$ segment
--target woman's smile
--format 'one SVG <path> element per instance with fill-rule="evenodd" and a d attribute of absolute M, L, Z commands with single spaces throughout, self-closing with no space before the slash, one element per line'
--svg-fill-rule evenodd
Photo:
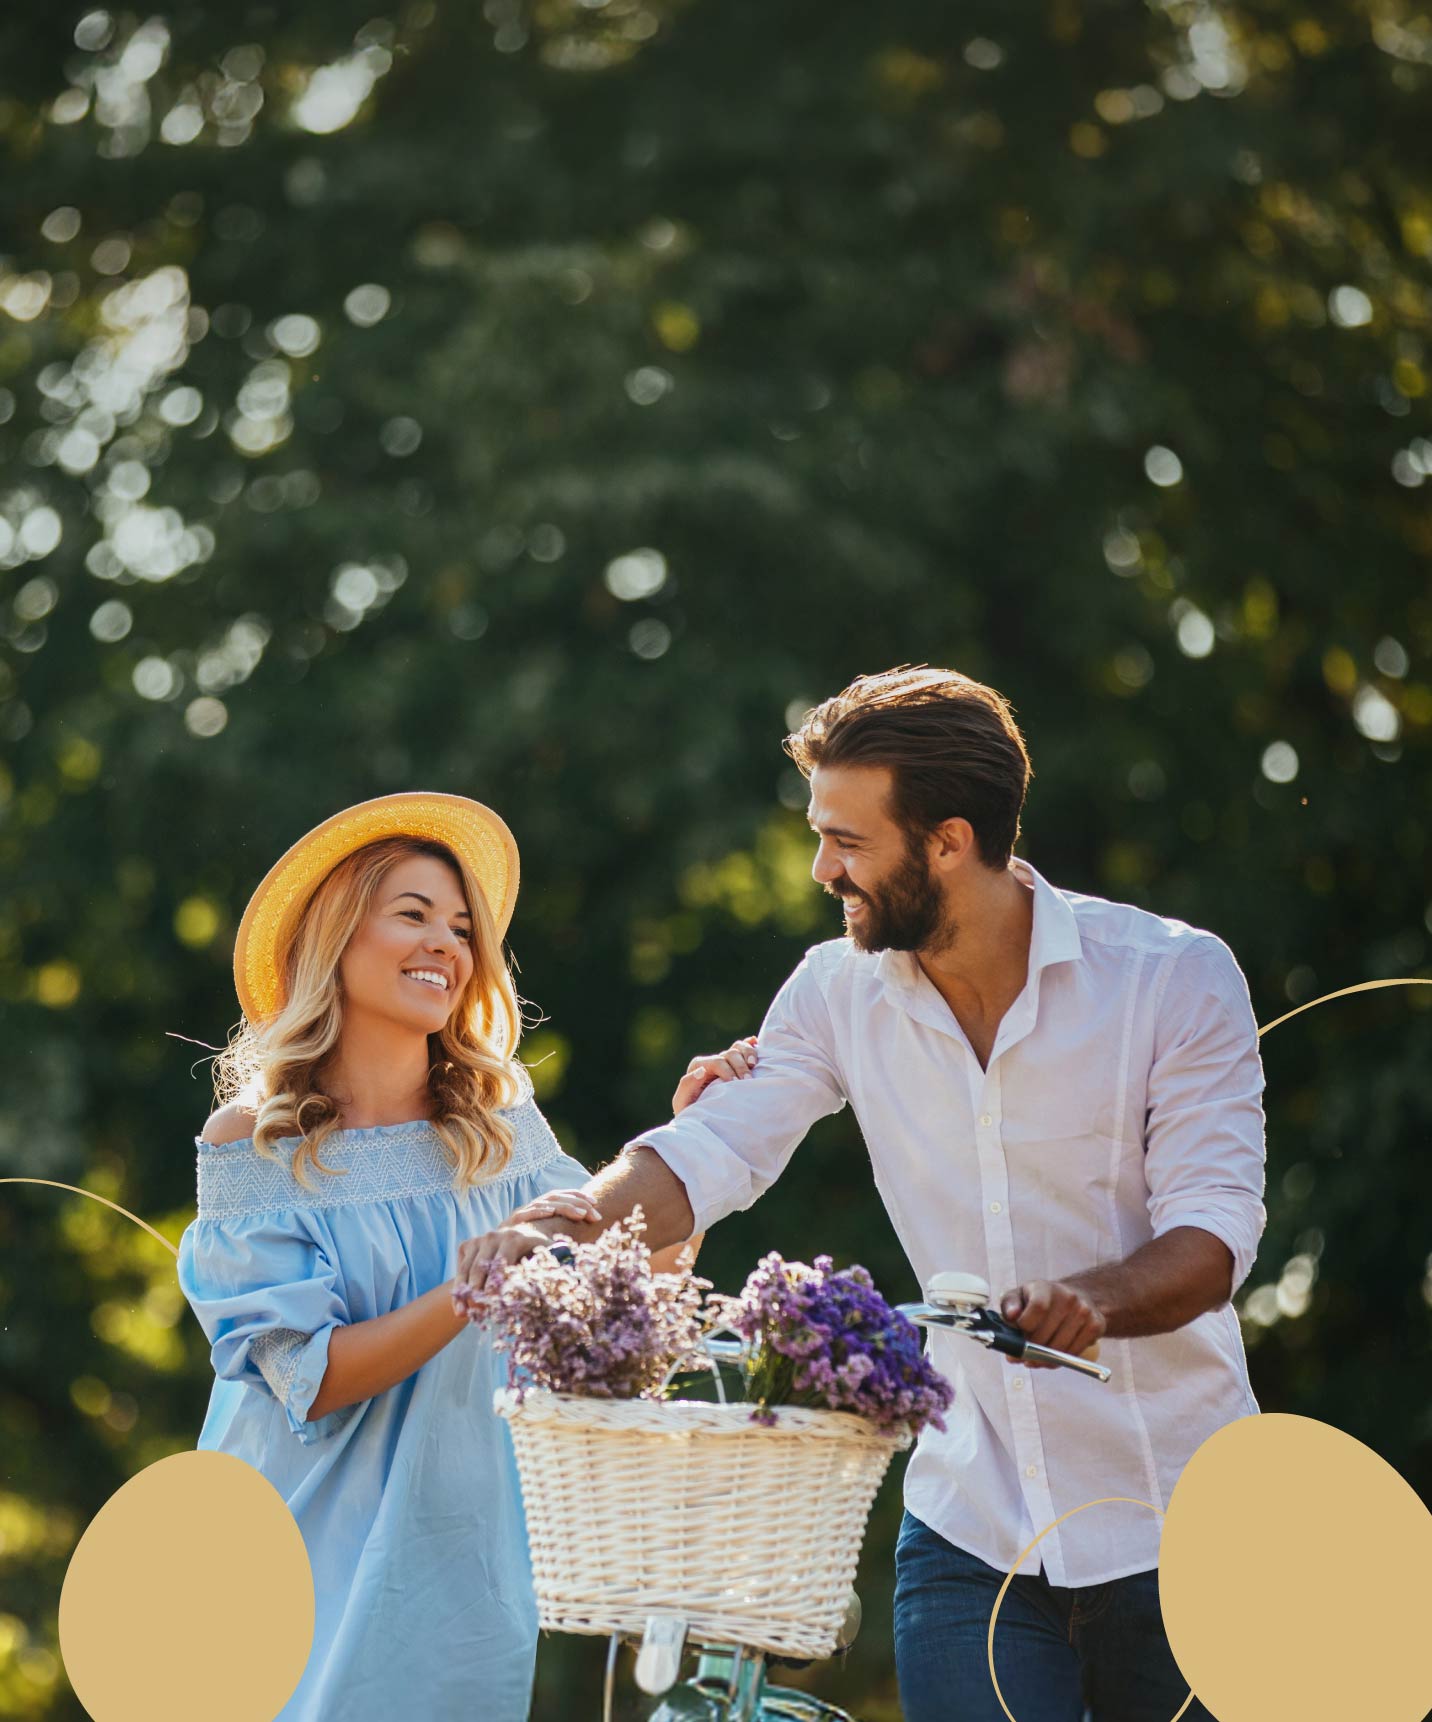
<path fill-rule="evenodd" d="M 451 989 L 451 980 L 444 972 L 431 968 L 404 969 L 404 976 L 429 988 L 437 990 L 445 994 Z"/>

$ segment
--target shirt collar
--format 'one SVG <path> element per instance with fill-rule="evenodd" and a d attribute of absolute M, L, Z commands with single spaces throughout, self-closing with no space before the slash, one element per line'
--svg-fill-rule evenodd
<path fill-rule="evenodd" d="M 1012 861 L 1012 869 L 1022 882 L 1032 886 L 1034 893 L 1034 910 L 1029 965 L 1030 976 L 1053 963 L 1082 959 L 1082 944 L 1073 907 L 1063 895 L 1053 888 L 1031 864 L 1016 856 Z"/>
<path fill-rule="evenodd" d="M 1033 917 L 1028 968 L 1029 981 L 1046 967 L 1055 963 L 1082 959 L 1082 943 L 1072 905 L 1026 860 L 1014 856 L 1010 864 L 1017 878 L 1034 891 Z M 913 953 L 887 950 L 878 955 L 876 972 L 887 991 L 906 997 L 915 991 L 924 978 Z"/>

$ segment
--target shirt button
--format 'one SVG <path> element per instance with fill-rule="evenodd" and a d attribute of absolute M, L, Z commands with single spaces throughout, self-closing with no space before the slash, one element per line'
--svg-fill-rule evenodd
<path fill-rule="evenodd" d="M 1002 1204 L 997 1201 L 992 1201 L 989 1206 L 989 1211 L 993 1214 L 999 1214 L 1002 1210 Z"/>
<path fill-rule="evenodd" d="M 1026 1476 L 1032 1479 L 1038 1476 L 1038 1467 L 1032 1464 L 1026 1467 Z"/>
<path fill-rule="evenodd" d="M 1024 1388 L 1025 1382 L 1023 1377 L 1016 1374 L 1012 1383 L 1013 1390 L 1018 1391 Z"/>
<path fill-rule="evenodd" d="M 980 1115 L 979 1121 L 980 1125 L 987 1127 L 992 1124 L 992 1116 L 987 1113 Z"/>

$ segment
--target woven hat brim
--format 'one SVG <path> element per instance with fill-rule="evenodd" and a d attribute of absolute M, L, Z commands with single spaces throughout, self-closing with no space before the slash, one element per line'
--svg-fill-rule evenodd
<path fill-rule="evenodd" d="M 387 838 L 403 836 L 445 844 L 467 865 L 480 884 L 500 939 L 511 922 L 520 877 L 516 842 L 504 821 L 494 811 L 469 798 L 432 792 L 404 792 L 357 804 L 327 819 L 294 844 L 269 871 L 252 896 L 241 921 L 234 949 L 235 985 L 241 1007 L 249 1022 L 266 1021 L 281 1005 L 280 958 L 316 888 L 340 861 L 364 846 Z"/>

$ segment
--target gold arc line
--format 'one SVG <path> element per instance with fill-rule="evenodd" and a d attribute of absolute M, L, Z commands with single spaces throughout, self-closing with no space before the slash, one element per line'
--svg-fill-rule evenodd
<path fill-rule="evenodd" d="M 1005 1702 L 995 1671 L 994 1654 L 994 1636 L 1000 1608 L 1010 1585 L 1027 1557 L 1047 1535 L 1070 1518 L 1091 1508 L 1105 1504 L 1134 1504 L 1145 1508 L 1161 1519 L 1164 1514 L 1149 1502 L 1133 1497 L 1105 1497 L 1090 1501 L 1067 1511 L 1040 1532 L 1019 1555 L 1002 1583 L 993 1608 L 987 1638 L 987 1659 L 990 1674 L 998 1702 L 1009 1722 L 1018 1722 Z M 1180 1722 L 1194 1696 L 1191 1688 L 1183 1703 L 1170 1722 Z"/>
<path fill-rule="evenodd" d="M 152 1236 L 177 1258 L 179 1249 L 153 1227 L 116 1203 L 93 1192 L 77 1187 L 55 1181 L 28 1177 L 0 1177 L 0 1184 L 16 1183 L 31 1184 L 53 1187 L 84 1196 L 101 1203 L 127 1218 Z"/>
<path fill-rule="evenodd" d="M 1405 977 L 1366 982 L 1334 991 L 1304 1004 L 1258 1029 L 1259 1038 L 1275 1027 L 1295 1016 L 1333 999 L 1364 991 L 1404 985 L 1432 985 L 1432 978 L 1422 977 Z"/>

